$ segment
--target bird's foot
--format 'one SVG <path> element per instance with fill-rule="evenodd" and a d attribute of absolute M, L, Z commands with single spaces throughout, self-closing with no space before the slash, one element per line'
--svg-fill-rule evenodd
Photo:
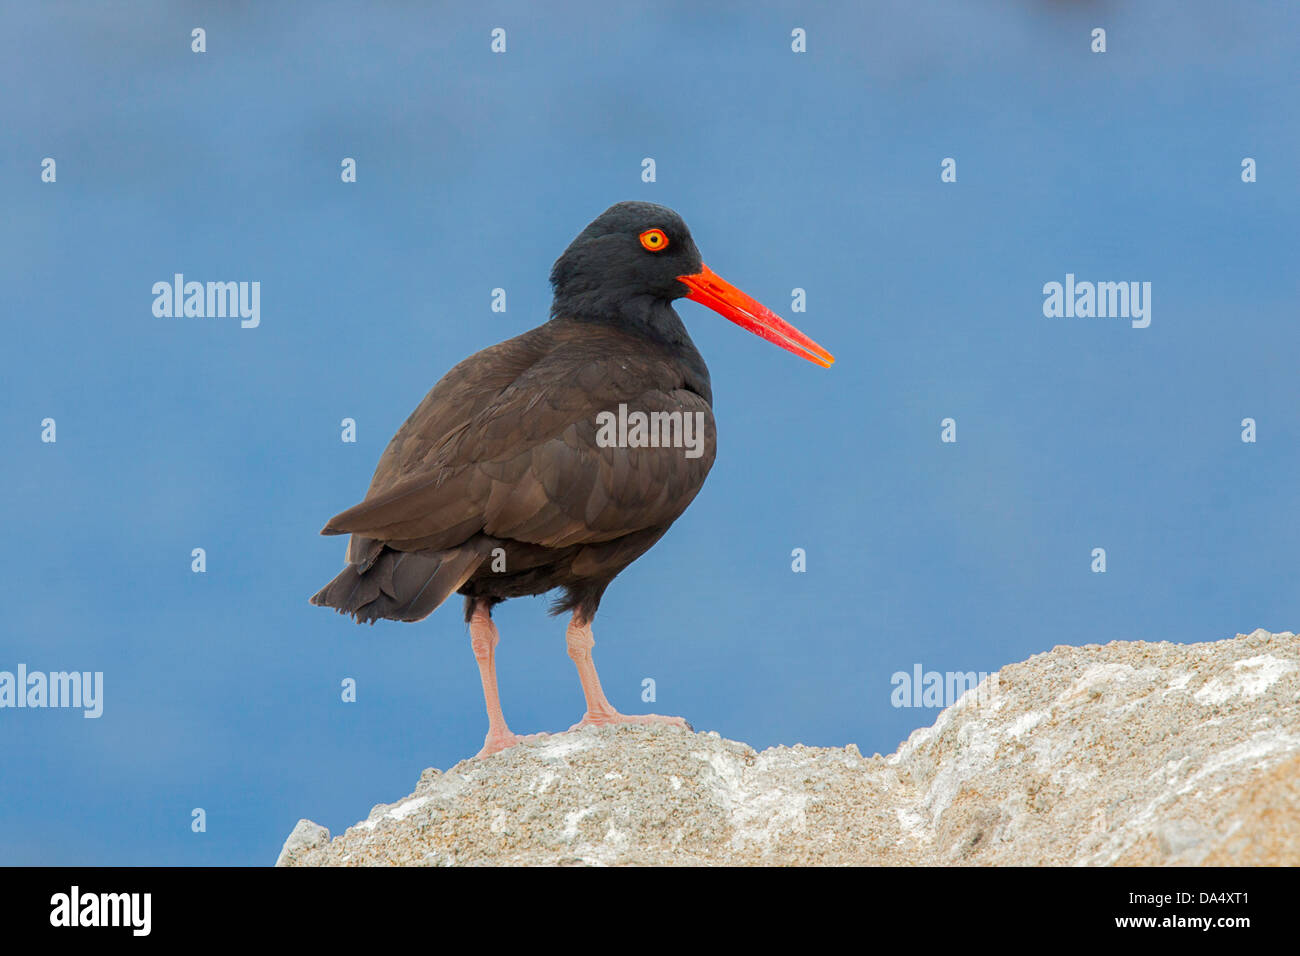
<path fill-rule="evenodd" d="M 634 715 L 624 715 L 611 709 L 594 713 L 590 711 L 586 713 L 581 721 L 569 728 L 571 732 L 589 726 L 610 726 L 622 724 L 667 724 L 693 731 L 693 726 L 683 718 L 674 716 L 663 716 L 654 714 Z"/>
<path fill-rule="evenodd" d="M 540 733 L 525 735 L 517 735 L 507 729 L 499 732 L 490 730 L 486 736 L 483 748 L 475 755 L 474 759 L 482 758 L 503 751 L 523 742 L 548 736 L 544 733 Z"/>

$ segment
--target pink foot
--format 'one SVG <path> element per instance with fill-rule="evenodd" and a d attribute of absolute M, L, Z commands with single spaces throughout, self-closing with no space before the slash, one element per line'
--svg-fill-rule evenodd
<path fill-rule="evenodd" d="M 525 735 L 517 735 L 510 731 L 500 732 L 489 731 L 485 738 L 484 746 L 472 759 L 478 759 L 498 753 L 525 741 L 537 739 L 548 735 L 544 733 Z"/>
<path fill-rule="evenodd" d="M 580 722 L 570 727 L 570 731 L 590 726 L 609 726 L 621 724 L 656 724 L 661 723 L 684 728 L 693 731 L 693 727 L 683 718 L 672 716 L 663 716 L 654 714 L 636 715 L 624 715 L 616 711 L 611 710 L 598 712 L 594 714 L 588 711 Z"/>

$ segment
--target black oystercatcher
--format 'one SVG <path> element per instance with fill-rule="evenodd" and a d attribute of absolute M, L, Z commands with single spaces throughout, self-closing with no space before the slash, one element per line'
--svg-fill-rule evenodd
<path fill-rule="evenodd" d="M 777 345 L 827 368 L 834 359 L 824 348 L 706 268 L 683 220 L 669 208 L 644 202 L 623 202 L 605 211 L 579 234 L 552 268 L 553 304 L 549 322 L 461 361 L 437 383 L 394 436 L 380 460 L 364 501 L 329 520 L 322 534 L 352 534 L 344 570 L 310 600 L 363 621 L 421 621 L 455 592 L 465 595 L 471 642 L 480 671 L 490 725 L 480 757 L 505 749 L 520 740 L 506 725 L 498 695 L 493 655 L 499 639 L 490 609 L 504 599 L 564 589 L 551 612 L 572 611 L 566 634 L 568 653 L 576 663 L 588 709 L 579 725 L 684 720 L 655 715 L 625 716 L 614 710 L 601 689 L 592 658 L 591 620 L 610 581 L 658 540 L 697 495 L 715 458 L 715 435 L 709 372 L 671 303 L 688 296 Z"/>

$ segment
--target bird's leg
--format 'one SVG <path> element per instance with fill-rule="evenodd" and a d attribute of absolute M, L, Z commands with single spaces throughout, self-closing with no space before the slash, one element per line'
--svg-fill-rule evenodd
<path fill-rule="evenodd" d="M 577 668 L 587 706 L 583 719 L 569 730 L 595 725 L 607 725 L 623 723 L 667 723 L 691 729 L 689 724 L 682 718 L 656 715 L 624 715 L 615 710 L 604 695 L 593 661 L 591 650 L 595 643 L 589 622 L 582 618 L 579 612 L 575 612 L 566 630 L 566 642 L 569 656 L 573 659 Z"/>
<path fill-rule="evenodd" d="M 490 604 L 480 601 L 475 604 L 469 626 L 473 651 L 479 667 L 489 724 L 489 728 L 483 747 L 476 756 L 481 758 L 504 750 L 520 742 L 521 738 L 509 730 L 501 707 L 495 671 L 495 649 L 499 641 L 499 633 L 490 615 Z"/>

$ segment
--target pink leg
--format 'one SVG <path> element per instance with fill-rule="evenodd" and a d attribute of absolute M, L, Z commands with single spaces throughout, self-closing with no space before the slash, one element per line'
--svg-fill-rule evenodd
<path fill-rule="evenodd" d="M 524 739 L 511 732 L 505 721 L 500 702 L 495 671 L 495 648 L 499 640 L 499 633 L 490 616 L 490 606 L 480 601 L 475 607 L 470 623 L 470 632 L 473 651 L 479 667 L 489 724 L 489 729 L 482 748 L 475 758 L 485 757 L 513 746 Z"/>
<path fill-rule="evenodd" d="M 583 719 L 569 730 L 595 725 L 607 725 L 623 723 L 666 723 L 691 729 L 689 724 L 683 718 L 654 715 L 624 715 L 615 710 L 604 695 L 593 661 L 591 650 L 595 643 L 589 623 L 582 620 L 576 611 L 566 631 L 566 641 L 569 655 L 576 664 L 587 706 Z"/>

